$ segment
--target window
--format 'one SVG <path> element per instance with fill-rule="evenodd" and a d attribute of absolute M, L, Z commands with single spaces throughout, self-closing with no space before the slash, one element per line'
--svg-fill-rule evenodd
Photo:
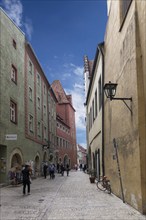
<path fill-rule="evenodd" d="M 40 80 L 41 82 L 40 76 L 41 75 L 37 74 L 37 83 L 40 87 Z"/>
<path fill-rule="evenodd" d="M 32 132 L 33 132 L 33 116 L 29 114 L 29 131 Z"/>
<path fill-rule="evenodd" d="M 33 88 L 29 87 L 29 97 L 32 102 L 32 89 Z"/>
<path fill-rule="evenodd" d="M 37 127 L 37 133 L 39 137 L 41 133 L 41 123 L 39 121 Z"/>
<path fill-rule="evenodd" d="M 95 92 L 95 119 L 97 116 L 97 89 Z"/>
<path fill-rule="evenodd" d="M 17 83 L 17 70 L 15 66 L 13 65 L 12 64 L 11 71 L 11 80 L 16 83 Z"/>
<path fill-rule="evenodd" d="M 39 97 L 37 98 L 38 102 L 38 109 L 40 109 L 40 98 Z"/>
<path fill-rule="evenodd" d="M 59 144 L 59 138 L 57 136 L 57 147 Z"/>
<path fill-rule="evenodd" d="M 122 0 L 120 1 L 121 15 L 121 23 L 122 25 L 124 21 L 127 14 L 129 8 L 132 2 L 132 0 Z"/>
<path fill-rule="evenodd" d="M 46 85 L 44 83 L 44 94 L 46 94 Z"/>
<path fill-rule="evenodd" d="M 46 115 L 46 106 L 44 104 L 44 115 Z"/>
<path fill-rule="evenodd" d="M 47 137 L 47 130 L 45 126 L 44 128 L 44 137 L 45 141 Z"/>
<path fill-rule="evenodd" d="M 99 106 L 99 111 L 101 109 L 102 99 L 102 93 L 101 80 L 101 75 L 98 82 L 98 92 Z"/>
<path fill-rule="evenodd" d="M 10 118 L 11 122 L 16 123 L 17 122 L 16 118 L 17 119 L 16 115 L 17 117 L 17 107 L 16 103 L 11 100 L 10 101 Z"/>
<path fill-rule="evenodd" d="M 92 117 L 94 122 L 95 117 L 94 113 L 95 115 L 94 110 L 94 99 L 92 102 Z"/>
<path fill-rule="evenodd" d="M 60 138 L 60 147 L 62 147 L 62 138 Z"/>
<path fill-rule="evenodd" d="M 29 71 L 31 75 L 32 73 L 32 64 L 30 60 L 29 62 Z"/>
<path fill-rule="evenodd" d="M 13 38 L 13 46 L 16 50 L 16 42 Z"/>
<path fill-rule="evenodd" d="M 63 147 L 65 147 L 65 140 L 63 138 Z"/>

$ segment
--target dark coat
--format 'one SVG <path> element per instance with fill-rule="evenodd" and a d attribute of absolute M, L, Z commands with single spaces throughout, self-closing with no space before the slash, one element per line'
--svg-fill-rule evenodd
<path fill-rule="evenodd" d="M 28 167 L 24 167 L 26 168 L 23 170 L 22 169 L 23 182 L 24 183 L 25 182 L 26 183 L 30 182 L 30 173 Z"/>

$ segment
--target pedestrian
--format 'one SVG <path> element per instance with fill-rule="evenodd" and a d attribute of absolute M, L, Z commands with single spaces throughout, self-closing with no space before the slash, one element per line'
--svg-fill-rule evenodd
<path fill-rule="evenodd" d="M 29 196 L 30 194 L 30 182 L 31 184 L 30 179 L 30 170 L 29 165 L 25 165 L 25 167 L 22 171 L 23 185 L 23 195 L 27 194 L 26 193 L 26 185 L 27 187 L 27 191 Z"/>
<path fill-rule="evenodd" d="M 46 162 L 43 167 L 44 178 L 46 179 L 47 173 L 47 169 L 48 167 Z"/>
<path fill-rule="evenodd" d="M 58 162 L 57 164 L 57 171 L 59 174 L 60 170 L 60 166 Z"/>
<path fill-rule="evenodd" d="M 64 176 L 64 171 L 65 169 L 63 164 L 61 162 L 61 168 L 60 166 L 61 171 L 61 175 Z"/>
<path fill-rule="evenodd" d="M 78 168 L 77 164 L 75 164 L 75 165 L 75 169 L 77 172 Z"/>
<path fill-rule="evenodd" d="M 69 172 L 70 168 L 69 170 L 69 164 L 67 164 L 66 167 L 67 176 L 69 176 Z"/>
<path fill-rule="evenodd" d="M 54 179 L 55 177 L 55 168 L 54 164 L 50 164 L 49 169 L 50 179 Z"/>
<path fill-rule="evenodd" d="M 87 168 L 86 164 L 84 164 L 83 170 L 85 173 Z"/>

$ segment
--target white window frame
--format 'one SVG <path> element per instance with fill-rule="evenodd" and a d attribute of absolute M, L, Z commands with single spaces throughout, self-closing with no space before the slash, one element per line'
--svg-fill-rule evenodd
<path fill-rule="evenodd" d="M 33 93 L 32 89 L 29 85 L 29 98 L 32 102 Z"/>
<path fill-rule="evenodd" d="M 40 138 L 41 134 L 41 123 L 42 122 L 38 121 L 37 128 L 37 134 Z"/>
<path fill-rule="evenodd" d="M 37 99 L 38 109 L 40 109 L 41 105 L 40 97 L 37 97 Z"/>
<path fill-rule="evenodd" d="M 13 64 L 11 67 L 11 80 L 16 83 L 17 81 L 17 70 L 15 66 Z"/>
<path fill-rule="evenodd" d="M 44 138 L 46 141 L 47 137 L 47 129 L 45 125 L 44 127 Z"/>
<path fill-rule="evenodd" d="M 29 114 L 29 131 L 32 132 L 33 132 L 33 115 Z"/>
<path fill-rule="evenodd" d="M 33 65 L 31 61 L 29 59 L 29 73 L 32 74 L 33 70 Z"/>
<path fill-rule="evenodd" d="M 40 86 L 41 78 L 39 73 L 37 73 L 37 82 L 38 86 Z"/>
<path fill-rule="evenodd" d="M 17 104 L 11 100 L 10 101 L 10 120 L 14 123 L 16 123 L 16 118 L 17 108 Z"/>

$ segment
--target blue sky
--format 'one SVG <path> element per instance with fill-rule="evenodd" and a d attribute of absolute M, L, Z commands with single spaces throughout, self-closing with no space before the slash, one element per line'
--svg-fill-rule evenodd
<path fill-rule="evenodd" d="M 73 100 L 73 105 L 76 110 L 76 119 L 77 143 L 86 148 L 85 114 L 84 104 L 85 100 L 83 74 L 83 56 L 87 55 L 90 60 L 94 59 L 95 54 L 98 43 L 104 42 L 104 37 L 107 19 L 107 11 L 106 0 L 83 0 L 85 1 L 79 0 L 0 0 L 0 5 L 15 22 L 24 32 L 28 40 L 31 44 L 40 63 L 50 83 L 57 79 L 60 81 L 64 89 L 67 94 L 72 94 Z"/>

